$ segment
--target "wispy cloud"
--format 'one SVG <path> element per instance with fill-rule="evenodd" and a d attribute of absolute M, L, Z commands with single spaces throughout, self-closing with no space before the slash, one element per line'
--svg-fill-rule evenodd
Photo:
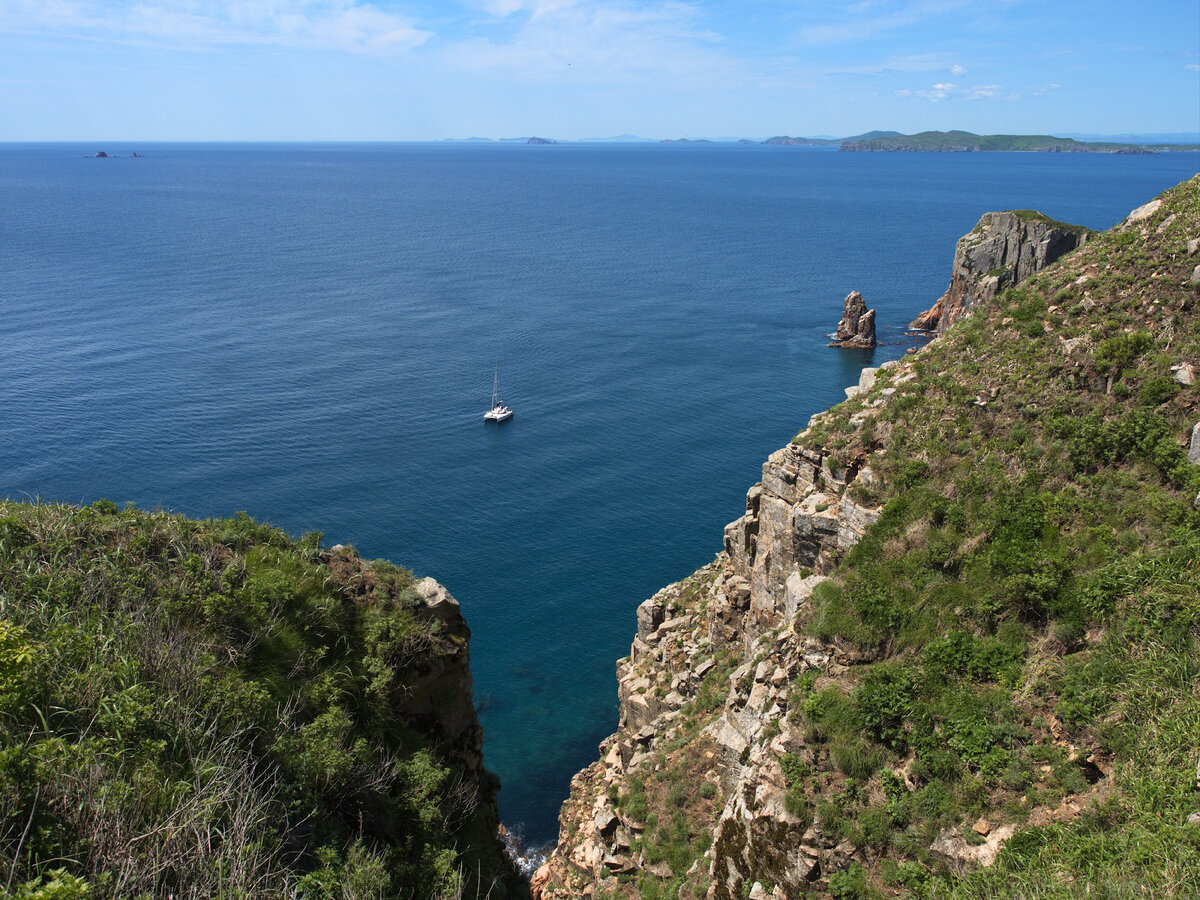
<path fill-rule="evenodd" d="M 569 68 L 578 80 L 597 75 L 608 81 L 642 77 L 651 74 L 686 77 L 692 79 L 717 78 L 730 74 L 737 64 L 719 51 L 723 36 L 703 26 L 704 12 L 698 5 L 670 0 L 663 2 L 612 2 L 608 0 L 484 0 L 478 5 L 490 15 L 505 18 L 506 31 L 466 38 L 451 48 L 448 55 L 456 66 L 470 70 L 498 70 L 536 80 L 547 77 L 558 77 Z"/>
<path fill-rule="evenodd" d="M 948 82 L 935 83 L 931 88 L 914 90 L 904 89 L 897 91 L 897 96 L 906 97 L 918 97 L 934 103 L 949 99 L 981 100 L 996 99 L 1016 99 L 1018 95 L 1008 91 L 1000 85 L 963 86 Z"/>
<path fill-rule="evenodd" d="M 357 0 L 148 0 L 131 4 L 101 0 L 11 0 L 0 4 L 0 32 L 69 34 L 90 39 L 163 44 L 178 47 L 201 47 L 226 44 L 261 44 L 317 48 L 335 48 L 354 52 L 387 53 L 408 49 L 424 43 L 433 33 L 415 26 L 410 19 Z"/>
<path fill-rule="evenodd" d="M 938 20 L 975 5 L 974 0 L 873 0 L 873 2 L 854 2 L 830 3 L 823 8 L 821 14 L 826 21 L 801 28 L 798 37 L 803 44 L 820 45 L 859 42 L 922 23 L 931 19 Z"/>

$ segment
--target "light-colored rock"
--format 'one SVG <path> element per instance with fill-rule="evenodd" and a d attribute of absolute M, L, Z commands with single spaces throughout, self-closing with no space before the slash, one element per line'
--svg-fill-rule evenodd
<path fill-rule="evenodd" d="M 1133 210 L 1126 218 L 1126 224 L 1136 224 L 1144 221 L 1148 219 L 1161 208 L 1163 200 L 1159 199 L 1155 199 Z"/>
<path fill-rule="evenodd" d="M 1188 456 L 1189 461 L 1200 466 L 1200 423 L 1197 423 L 1192 430 Z"/>
<path fill-rule="evenodd" d="M 1200 237 L 1194 238 L 1188 241 L 1187 250 L 1188 255 L 1192 255 L 1200 251 Z"/>
<path fill-rule="evenodd" d="M 1171 368 L 1174 373 L 1174 380 L 1179 383 L 1186 386 L 1191 386 L 1195 384 L 1196 378 L 1195 367 L 1190 363 L 1185 362 Z"/>
<path fill-rule="evenodd" d="M 1200 265 L 1195 267 L 1189 281 L 1192 283 L 1196 283 L 1200 282 Z"/>
<path fill-rule="evenodd" d="M 956 874 L 965 875 L 977 868 L 991 866 L 996 860 L 1005 842 L 1015 833 L 1016 829 L 1014 825 L 1005 825 L 990 831 L 982 844 L 970 844 L 954 829 L 949 829 L 941 833 L 930 847 L 931 856 L 943 862 Z"/>
<path fill-rule="evenodd" d="M 415 585 L 416 592 L 424 599 L 426 608 L 438 618 L 444 621 L 461 617 L 460 605 L 454 597 L 441 585 L 431 577 L 425 577 Z"/>
<path fill-rule="evenodd" d="M 1069 356 L 1078 348 L 1085 345 L 1088 341 L 1087 336 L 1077 336 L 1077 337 L 1061 341 L 1060 347 L 1064 355 Z"/>
<path fill-rule="evenodd" d="M 664 617 L 664 611 L 660 594 L 656 595 L 642 602 L 637 609 L 637 622 L 638 636 L 644 640 L 654 633 L 662 622 Z"/>
<path fill-rule="evenodd" d="M 713 735 L 715 742 L 739 760 L 749 747 L 749 740 L 733 724 L 726 715 L 717 721 L 717 728 Z"/>
<path fill-rule="evenodd" d="M 868 392 L 871 390 L 875 383 L 879 367 L 864 367 L 861 371 L 858 386 L 861 391 Z"/>

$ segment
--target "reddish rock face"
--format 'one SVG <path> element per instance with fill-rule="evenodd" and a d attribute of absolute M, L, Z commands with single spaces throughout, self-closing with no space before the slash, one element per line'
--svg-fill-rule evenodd
<path fill-rule="evenodd" d="M 1005 289 L 1027 278 L 1085 242 L 1092 234 L 1087 229 L 1055 223 L 1035 212 L 986 212 L 972 231 L 958 240 L 954 257 L 951 282 L 947 291 L 932 308 L 916 318 L 909 326 L 914 329 L 941 332 L 975 304 L 989 300 Z"/>
<path fill-rule="evenodd" d="M 853 291 L 844 299 L 843 316 L 837 327 L 836 340 L 829 346 L 853 348 L 872 348 L 876 347 L 875 322 L 875 311 L 867 309 L 865 302 L 860 292 Z"/>

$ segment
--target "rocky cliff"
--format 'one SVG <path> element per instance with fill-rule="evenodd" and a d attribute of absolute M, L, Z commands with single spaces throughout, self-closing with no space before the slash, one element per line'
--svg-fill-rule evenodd
<path fill-rule="evenodd" d="M 1200 182 L 1192 180 L 1074 255 L 977 309 L 964 302 L 958 324 L 918 353 L 863 375 L 844 403 L 815 417 L 795 439 L 769 458 L 714 562 L 640 604 L 630 655 L 618 663 L 620 727 L 600 745 L 601 758 L 576 776 L 562 814 L 559 846 L 533 879 L 538 897 L 795 898 L 801 896 L 1072 896 L 1101 889 L 1132 898 L 1200 890 L 1200 801 L 1194 729 L 1170 725 L 1200 713 L 1194 678 L 1170 674 L 1200 671 L 1199 466 L 1186 458 L 1200 399 L 1184 377 L 1200 353 L 1189 241 L 1200 235 Z M 1018 272 L 1051 254 L 1002 256 Z"/>
<path fill-rule="evenodd" d="M 1034 211 L 1019 210 L 985 213 L 972 231 L 962 237 L 956 245 L 949 288 L 933 307 L 913 321 L 909 327 L 921 330 L 944 330 L 974 304 L 988 301 L 1005 289 L 1019 283 L 1085 242 L 1091 233 L 1088 229 L 1056 222 Z"/>

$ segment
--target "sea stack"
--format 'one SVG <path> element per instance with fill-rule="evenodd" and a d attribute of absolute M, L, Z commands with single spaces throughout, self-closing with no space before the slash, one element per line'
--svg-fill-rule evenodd
<path fill-rule="evenodd" d="M 844 300 L 842 320 L 838 323 L 836 338 L 829 346 L 844 348 L 861 348 L 870 349 L 876 347 L 875 318 L 875 309 L 868 310 L 860 292 L 852 291 Z"/>

